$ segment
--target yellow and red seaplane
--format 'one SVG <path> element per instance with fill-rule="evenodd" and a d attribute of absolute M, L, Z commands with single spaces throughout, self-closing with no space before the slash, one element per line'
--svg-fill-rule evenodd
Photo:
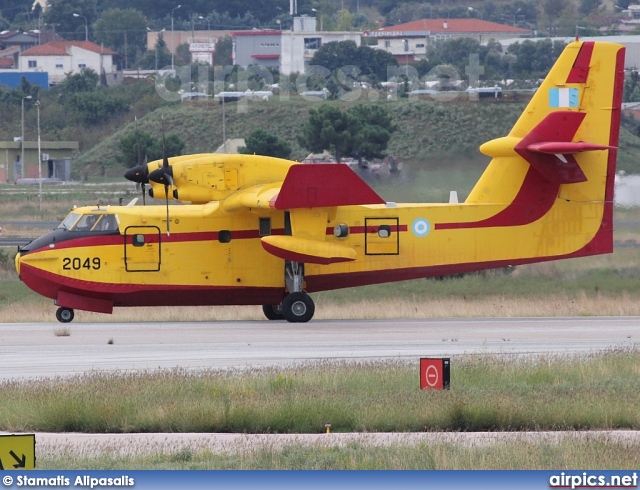
<path fill-rule="evenodd" d="M 386 202 L 345 164 L 303 164 L 264 156 L 203 154 L 166 158 L 130 169 L 125 177 L 148 186 L 152 195 L 192 203 L 167 206 L 100 206 L 75 208 L 55 230 L 21 248 L 15 261 L 21 280 L 37 293 L 55 300 L 58 321 L 69 322 L 74 318 L 74 309 L 110 313 L 114 307 L 169 305 L 262 305 L 267 318 L 307 323 L 313 316 L 315 305 L 308 293 L 327 290 L 613 252 L 613 195 L 624 72 L 624 47 L 615 44 L 577 41 L 568 45 L 508 135 L 485 143 L 479 149 L 493 160 L 463 203 L 409 204 Z"/>

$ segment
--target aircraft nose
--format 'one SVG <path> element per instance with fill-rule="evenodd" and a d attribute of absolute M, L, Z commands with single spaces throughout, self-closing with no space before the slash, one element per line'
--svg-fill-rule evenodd
<path fill-rule="evenodd" d="M 20 275 L 20 262 L 21 254 L 18 252 L 15 257 L 14 262 L 15 262 L 15 266 L 18 276 Z"/>

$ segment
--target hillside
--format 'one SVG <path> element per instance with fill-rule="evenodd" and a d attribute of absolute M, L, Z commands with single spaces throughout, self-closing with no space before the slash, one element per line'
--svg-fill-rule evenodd
<path fill-rule="evenodd" d="M 384 105 L 390 113 L 397 128 L 389 145 L 388 153 L 395 155 L 415 169 L 437 168 L 450 165 L 452 161 L 483 162 L 487 160 L 477 149 L 481 144 L 493 138 L 506 135 L 524 108 L 524 102 L 471 102 L 464 100 L 448 102 L 438 102 L 431 100 L 404 100 L 396 101 L 363 102 Z M 293 147 L 293 158 L 299 160 L 309 153 L 299 146 L 297 140 L 301 124 L 307 120 L 309 109 L 320 106 L 318 102 L 309 102 L 297 97 L 286 100 L 275 97 L 268 101 L 250 102 L 244 106 L 233 103 L 225 105 L 226 138 L 244 138 L 254 129 L 262 128 L 288 141 Z M 174 133 L 186 141 L 185 153 L 213 152 L 222 142 L 222 106 L 212 102 L 189 102 L 161 108 L 138 120 L 138 127 L 160 138 L 163 116 L 167 135 Z M 120 138 L 135 127 L 132 122 L 80 156 L 75 164 L 76 178 L 103 175 L 117 177 L 122 175 L 124 168 L 119 161 L 118 143 Z M 618 168 L 629 173 L 640 173 L 640 163 L 636 157 L 640 152 L 640 138 L 622 129 Z M 328 102 L 344 109 L 354 104 L 341 101 Z"/>

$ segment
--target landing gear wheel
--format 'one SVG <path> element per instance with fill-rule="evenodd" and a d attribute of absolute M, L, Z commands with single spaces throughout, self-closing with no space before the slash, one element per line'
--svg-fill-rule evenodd
<path fill-rule="evenodd" d="M 310 321 L 314 314 L 315 306 L 313 301 L 305 292 L 293 292 L 284 298 L 282 305 L 282 311 L 285 319 L 290 322 L 299 323 L 304 323 Z"/>
<path fill-rule="evenodd" d="M 278 304 L 272 305 L 262 305 L 263 312 L 265 316 L 268 320 L 282 320 L 285 318 L 283 314 L 282 303 Z"/>
<path fill-rule="evenodd" d="M 61 307 L 57 309 L 56 313 L 56 317 L 59 322 L 63 323 L 67 323 L 71 322 L 74 318 L 74 313 L 73 309 L 62 307 Z"/>

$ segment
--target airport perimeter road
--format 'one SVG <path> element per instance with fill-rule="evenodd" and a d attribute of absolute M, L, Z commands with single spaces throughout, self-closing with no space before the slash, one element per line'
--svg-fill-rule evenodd
<path fill-rule="evenodd" d="M 582 317 L 576 318 L 470 319 L 315 321 L 306 324 L 260 321 L 157 323 L 128 324 L 122 323 L 68 323 L 71 335 L 66 337 L 53 335 L 62 325 L 58 323 L 0 324 L 0 379 L 11 379 L 70 375 L 95 370 L 137 370 L 180 367 L 189 368 L 234 368 L 271 365 L 286 365 L 323 360 L 365 360 L 398 359 L 415 360 L 423 356 L 453 357 L 461 354 L 486 353 L 502 355 L 565 353 L 581 353 L 614 348 L 629 348 L 640 344 L 640 317 Z"/>

